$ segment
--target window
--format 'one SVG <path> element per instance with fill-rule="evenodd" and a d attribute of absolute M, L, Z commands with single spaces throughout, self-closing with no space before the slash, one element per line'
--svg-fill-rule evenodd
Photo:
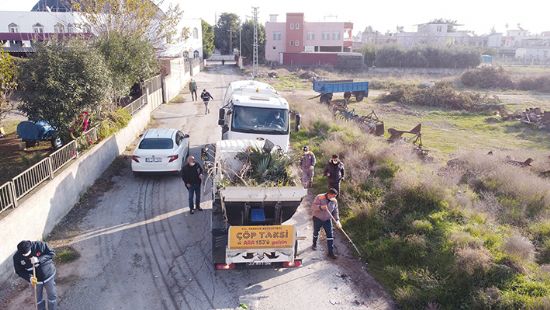
<path fill-rule="evenodd" d="M 300 41 L 299 40 L 295 40 L 294 44 L 295 42 L 295 46 L 300 46 Z"/>
<path fill-rule="evenodd" d="M 9 31 L 11 33 L 17 33 L 19 32 L 17 24 L 12 23 L 8 25 Z"/>
<path fill-rule="evenodd" d="M 290 24 L 290 30 L 294 30 L 294 28 L 295 24 L 291 23 Z"/>
<path fill-rule="evenodd" d="M 315 40 L 315 33 L 311 32 L 308 32 L 307 35 L 307 40 Z"/>
<path fill-rule="evenodd" d="M 437 26 L 437 32 L 442 32 L 442 26 Z"/>
<path fill-rule="evenodd" d="M 199 29 L 195 28 L 193 30 L 193 39 L 198 39 L 198 30 Z"/>
<path fill-rule="evenodd" d="M 139 146 L 139 149 L 173 149 L 174 145 L 173 140 L 170 138 L 147 138 L 142 140 Z"/>
<path fill-rule="evenodd" d="M 281 40 L 282 38 L 282 33 L 280 32 L 274 32 L 273 35 L 273 40 Z"/>
<path fill-rule="evenodd" d="M 276 46 L 273 46 L 273 50 L 276 50 Z"/>
<path fill-rule="evenodd" d="M 322 39 L 325 40 L 330 40 L 330 33 L 328 32 L 323 32 L 322 35 Z"/>
<path fill-rule="evenodd" d="M 297 29 L 300 29 L 300 24 L 298 23 L 296 23 L 295 28 L 295 29 L 299 30 Z"/>
<path fill-rule="evenodd" d="M 39 24 L 41 23 L 36 23 L 38 24 L 33 25 L 33 29 L 34 33 L 44 33 L 44 29 L 43 25 Z"/>
<path fill-rule="evenodd" d="M 54 32 L 57 33 L 64 33 L 64 28 L 65 28 L 63 24 L 59 23 L 57 23 L 54 27 Z"/>
<path fill-rule="evenodd" d="M 67 28 L 67 32 L 70 33 L 74 33 L 75 31 L 75 25 L 74 25 L 70 23 L 71 24 L 68 24 Z"/>
<path fill-rule="evenodd" d="M 339 32 L 336 32 L 332 33 L 332 40 L 340 40 L 340 34 Z"/>

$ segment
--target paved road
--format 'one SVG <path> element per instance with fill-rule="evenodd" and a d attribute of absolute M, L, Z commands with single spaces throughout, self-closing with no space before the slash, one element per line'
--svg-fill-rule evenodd
<path fill-rule="evenodd" d="M 344 246 L 340 246 L 342 255 L 337 262 L 327 261 L 324 250 L 314 252 L 309 249 L 312 228 L 306 206 L 301 206 L 291 223 L 297 224 L 299 232 L 309 238 L 298 248 L 305 264 L 302 268 L 281 270 L 251 270 L 214 272 L 211 263 L 210 213 L 211 201 L 203 200 L 204 212 L 190 214 L 186 205 L 187 194 L 180 179 L 176 176 L 133 178 L 127 164 L 102 195 L 79 223 L 79 234 L 69 240 L 80 253 L 82 258 L 58 268 L 60 309 L 232 309 L 245 301 L 254 309 L 389 309 L 388 300 L 355 260 L 346 257 Z M 215 99 L 211 106 L 212 113 L 204 117 L 202 103 L 166 104 L 154 112 L 154 127 L 176 127 L 191 135 L 192 153 L 198 155 L 200 145 L 214 142 L 221 136 L 217 123 L 217 113 L 226 83 L 240 78 L 231 68 L 221 67 L 199 74 L 196 78 L 198 86 L 210 90 Z M 26 289 L 14 297 L 7 309 L 32 309 L 31 300 Z"/>

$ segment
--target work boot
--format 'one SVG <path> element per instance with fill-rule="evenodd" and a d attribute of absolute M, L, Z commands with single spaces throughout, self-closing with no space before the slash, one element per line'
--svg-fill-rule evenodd
<path fill-rule="evenodd" d="M 203 211 L 204 210 L 200 207 L 195 208 L 199 211 Z"/>
<path fill-rule="evenodd" d="M 190 210 L 190 214 L 194 214 L 194 210 Z"/>
<path fill-rule="evenodd" d="M 312 250 L 316 251 L 317 249 L 317 245 L 315 244 L 313 244 L 311 248 Z"/>
<path fill-rule="evenodd" d="M 329 257 L 333 259 L 337 259 L 337 256 L 333 253 L 329 253 L 328 256 Z"/>

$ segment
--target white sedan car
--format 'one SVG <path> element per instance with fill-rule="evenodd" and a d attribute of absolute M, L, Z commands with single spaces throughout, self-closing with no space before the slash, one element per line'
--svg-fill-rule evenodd
<path fill-rule="evenodd" d="M 150 172 L 180 172 L 185 162 L 189 152 L 189 136 L 176 129 L 154 128 L 156 129 L 149 129 L 142 135 L 138 145 L 133 154 L 131 163 L 132 171 L 136 174 Z"/>

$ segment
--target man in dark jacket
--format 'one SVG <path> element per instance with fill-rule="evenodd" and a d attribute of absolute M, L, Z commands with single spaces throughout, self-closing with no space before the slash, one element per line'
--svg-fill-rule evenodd
<path fill-rule="evenodd" d="M 205 114 L 208 114 L 209 112 L 209 110 L 208 105 L 210 100 L 214 100 L 214 99 L 209 92 L 205 89 L 204 88 L 201 94 L 201 99 L 202 99 L 205 106 Z"/>
<path fill-rule="evenodd" d="M 317 195 L 311 206 L 311 210 L 313 218 L 313 240 L 312 249 L 317 250 L 317 242 L 320 229 L 323 228 L 326 234 L 328 250 L 328 256 L 334 259 L 338 257 L 334 253 L 334 242 L 332 220 L 333 218 L 335 220 L 335 224 L 339 230 L 342 228 L 340 223 L 338 205 L 336 198 L 338 192 L 333 187 L 326 193 Z"/>
<path fill-rule="evenodd" d="M 328 188 L 332 188 L 336 189 L 339 194 L 340 192 L 340 182 L 345 178 L 345 172 L 344 165 L 339 159 L 338 155 L 335 154 L 327 164 L 324 170 L 324 174 L 328 179 Z"/>
<path fill-rule="evenodd" d="M 35 287 L 37 308 L 39 310 L 46 310 L 46 302 L 43 298 L 43 289 L 46 289 L 47 296 L 48 310 L 55 310 L 57 297 L 56 292 L 55 279 L 56 269 L 53 260 L 55 252 L 49 248 L 46 243 L 39 241 L 33 242 L 26 240 L 20 242 L 17 247 L 17 251 L 13 256 L 14 267 L 16 274 L 26 281 L 30 282 L 33 287 Z M 36 273 L 36 277 L 33 276 L 33 265 Z"/>
<path fill-rule="evenodd" d="M 194 156 L 189 156 L 187 159 L 187 163 L 182 169 L 182 178 L 187 189 L 189 193 L 189 203 L 190 213 L 194 215 L 194 205 L 198 211 L 204 210 L 200 207 L 201 197 L 201 185 L 203 178 L 203 170 L 199 163 L 196 162 Z M 193 198 L 195 195 L 195 204 L 193 204 Z"/>
<path fill-rule="evenodd" d="M 189 81 L 189 90 L 192 96 L 192 100 L 195 101 L 197 100 L 197 84 L 195 80 L 194 79 L 191 79 L 190 83 Z"/>

